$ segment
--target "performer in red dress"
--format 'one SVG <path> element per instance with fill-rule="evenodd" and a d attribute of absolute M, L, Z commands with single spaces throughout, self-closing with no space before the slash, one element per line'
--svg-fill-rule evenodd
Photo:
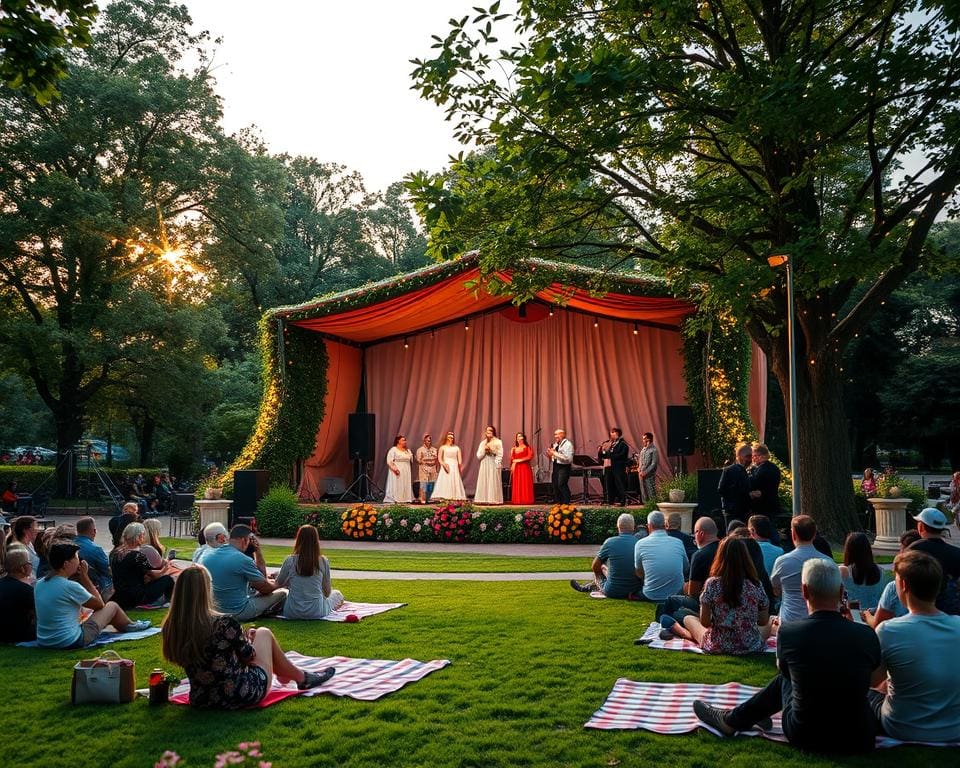
<path fill-rule="evenodd" d="M 525 433 L 517 432 L 515 440 L 515 445 L 511 451 L 511 491 L 510 504 L 515 505 L 533 504 L 534 500 L 534 490 L 533 475 L 530 463 L 534 456 L 534 451 L 527 443 Z"/>

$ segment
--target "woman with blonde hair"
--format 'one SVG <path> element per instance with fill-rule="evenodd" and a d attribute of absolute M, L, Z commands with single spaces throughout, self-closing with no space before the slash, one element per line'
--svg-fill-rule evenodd
<path fill-rule="evenodd" d="M 289 587 L 289 593 L 284 603 L 283 616 L 288 619 L 321 619 L 344 603 L 344 595 L 338 590 L 331 589 L 331 582 L 329 561 L 321 552 L 319 535 L 315 527 L 303 524 L 297 531 L 294 546 L 294 553 L 285 558 L 276 580 L 279 587 Z"/>
<path fill-rule="evenodd" d="M 124 608 L 134 608 L 140 605 L 163 604 L 170 599 L 175 582 L 170 574 L 171 566 L 163 562 L 160 568 L 154 568 L 142 550 L 146 536 L 146 529 L 143 523 L 134 522 L 127 525 L 123 531 L 120 545 L 110 553 L 110 564 L 114 582 L 113 600 Z"/>
<path fill-rule="evenodd" d="M 445 501 L 460 500 L 466 500 L 467 496 L 462 479 L 462 456 L 461 449 L 455 443 L 455 437 L 453 432 L 446 432 L 438 451 L 438 477 L 435 484 L 432 498 Z"/>
<path fill-rule="evenodd" d="M 301 690 L 318 687 L 331 678 L 336 670 L 330 666 L 320 673 L 301 670 L 289 661 L 270 630 L 266 628 L 251 628 L 245 632 L 233 617 L 217 613 L 214 609 L 211 580 L 207 570 L 200 566 L 190 566 L 183 571 L 176 584 L 170 608 L 162 626 L 162 651 L 165 659 L 184 667 L 190 682 L 190 705 L 203 708 L 240 709 L 257 706 L 270 690 L 274 674 L 283 685 L 293 680 Z"/>

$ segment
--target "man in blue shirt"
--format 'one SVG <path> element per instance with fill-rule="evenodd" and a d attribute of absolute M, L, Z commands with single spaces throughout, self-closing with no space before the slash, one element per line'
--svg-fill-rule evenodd
<path fill-rule="evenodd" d="M 644 600 L 659 603 L 682 589 L 684 582 L 684 571 L 689 568 L 689 563 L 682 541 L 666 535 L 664 514 L 658 510 L 648 514 L 647 524 L 649 536 L 636 542 L 634 554 L 636 576 L 643 581 L 642 595 Z"/>
<path fill-rule="evenodd" d="M 571 586 L 578 591 L 587 592 L 599 589 L 609 598 L 631 599 L 642 590 L 643 582 L 636 576 L 634 559 L 636 540 L 635 535 L 635 520 L 632 514 L 624 513 L 617 518 L 618 535 L 605 540 L 591 566 L 596 581 L 582 585 L 575 580 L 571 580 Z"/>
<path fill-rule="evenodd" d="M 817 532 L 816 523 L 810 516 L 800 515 L 793 518 L 791 525 L 791 535 L 795 548 L 791 551 L 777 558 L 770 576 L 775 596 L 782 597 L 779 618 L 781 624 L 806 618 L 808 614 L 807 604 L 802 593 L 802 572 L 805 561 L 815 558 L 833 561 L 814 547 L 813 542 Z"/>
<path fill-rule="evenodd" d="M 108 556 L 101 546 L 95 543 L 97 530 L 95 521 L 93 517 L 83 517 L 76 524 L 77 535 L 74 542 L 79 548 L 79 557 L 81 561 L 87 562 L 90 579 L 97 588 L 104 600 L 108 602 L 113 593 L 113 585 Z"/>
<path fill-rule="evenodd" d="M 214 600 L 218 610 L 233 617 L 238 621 L 247 621 L 269 613 L 275 613 L 281 608 L 288 591 L 277 586 L 276 582 L 266 577 L 264 566 L 260 566 L 244 552 L 252 543 L 259 553 L 259 545 L 248 526 L 240 524 L 231 528 L 229 544 L 204 553 L 201 564 L 210 574 L 213 585 Z"/>
<path fill-rule="evenodd" d="M 765 515 L 752 515 L 748 522 L 748 528 L 751 538 L 757 541 L 763 556 L 764 566 L 769 576 L 778 557 L 784 554 L 783 548 L 771 542 L 773 527 L 769 518 Z"/>

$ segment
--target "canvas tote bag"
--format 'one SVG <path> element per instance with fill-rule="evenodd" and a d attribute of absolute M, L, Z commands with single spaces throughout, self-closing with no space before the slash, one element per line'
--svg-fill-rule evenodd
<path fill-rule="evenodd" d="M 121 657 L 113 650 L 103 651 L 98 658 L 79 661 L 74 667 L 72 685 L 71 700 L 73 704 L 94 703 L 131 703 L 135 696 L 135 662 Z"/>

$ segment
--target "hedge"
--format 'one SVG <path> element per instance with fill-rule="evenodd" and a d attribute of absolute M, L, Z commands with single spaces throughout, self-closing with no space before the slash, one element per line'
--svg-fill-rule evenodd
<path fill-rule="evenodd" d="M 18 482 L 18 491 L 24 493 L 32 493 L 54 473 L 54 467 L 50 465 L 0 465 L 0 484 L 4 489 L 9 482 L 14 481 Z M 146 478 L 150 478 L 167 470 L 160 468 L 129 468 L 125 469 L 109 468 L 102 468 L 119 488 L 128 479 L 134 479 L 140 473 Z M 44 486 L 44 490 L 54 493 L 56 489 L 55 479 L 51 478 Z M 88 474 L 88 469 L 81 467 L 78 471 L 78 475 L 82 477 Z"/>
<path fill-rule="evenodd" d="M 257 527 L 261 535 L 267 537 L 292 537 L 299 525 L 312 524 L 317 528 L 321 538 L 327 540 L 350 540 L 359 538 L 344 531 L 348 508 L 325 505 L 296 505 L 291 498 L 281 499 L 279 489 L 273 489 L 258 504 Z M 523 523 L 525 507 L 479 507 L 465 502 L 456 509 L 470 513 L 470 523 L 464 527 L 463 542 L 483 544 L 506 543 L 562 543 L 559 539 L 548 537 L 546 523 L 537 533 Z M 374 509 L 376 521 L 363 540 L 391 542 L 450 542 L 456 540 L 435 533 L 431 525 L 435 514 L 445 508 L 436 505 L 410 506 L 398 504 Z M 591 508 L 583 511 L 579 537 L 570 539 L 570 543 L 598 544 L 616 533 L 616 519 L 624 510 L 620 508 Z M 645 524 L 647 509 L 635 513 L 638 524 Z M 543 513 L 545 524 L 548 511 L 536 510 Z"/>

